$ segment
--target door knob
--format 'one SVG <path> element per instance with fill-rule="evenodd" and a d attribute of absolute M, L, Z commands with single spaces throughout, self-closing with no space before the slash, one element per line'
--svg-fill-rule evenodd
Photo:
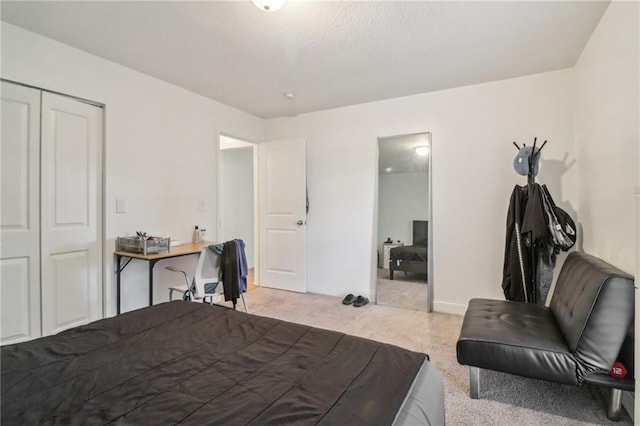
<path fill-rule="evenodd" d="M 302 226 L 304 224 L 303 220 L 298 220 L 297 223 L 298 226 Z"/>

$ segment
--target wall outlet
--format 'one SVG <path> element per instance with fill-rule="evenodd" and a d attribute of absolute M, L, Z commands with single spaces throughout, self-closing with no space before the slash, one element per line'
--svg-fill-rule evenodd
<path fill-rule="evenodd" d="M 116 199 L 116 213 L 126 213 L 126 203 L 124 199 Z"/>

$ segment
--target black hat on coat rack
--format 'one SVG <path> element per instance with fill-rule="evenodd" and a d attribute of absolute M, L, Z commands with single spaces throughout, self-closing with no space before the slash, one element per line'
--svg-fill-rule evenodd
<path fill-rule="evenodd" d="M 535 176 L 537 175 L 539 166 L 540 153 L 548 141 L 546 139 L 539 148 L 536 147 L 537 137 L 534 137 L 533 146 L 527 146 L 523 143 L 521 148 L 514 140 L 513 145 L 518 149 L 518 153 L 515 158 L 513 164 L 515 171 L 519 174 L 527 177 L 527 183 L 530 184 L 535 183 Z"/>

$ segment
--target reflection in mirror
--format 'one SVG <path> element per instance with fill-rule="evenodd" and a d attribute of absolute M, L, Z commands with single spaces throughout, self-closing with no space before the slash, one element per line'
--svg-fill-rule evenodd
<path fill-rule="evenodd" d="M 428 271 L 429 255 L 429 215 L 430 209 L 429 176 L 430 138 L 428 133 L 378 138 L 379 153 L 378 172 L 378 216 L 377 247 L 378 257 L 376 303 L 383 305 L 414 310 L 429 311 Z"/>

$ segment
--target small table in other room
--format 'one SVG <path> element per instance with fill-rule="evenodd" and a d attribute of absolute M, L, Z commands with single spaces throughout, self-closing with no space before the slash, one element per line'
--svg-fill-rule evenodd
<path fill-rule="evenodd" d="M 389 269 L 390 255 L 390 250 L 393 248 L 398 247 L 404 245 L 401 243 L 385 243 L 387 242 L 383 243 L 383 261 L 382 268 L 385 269 Z"/>

